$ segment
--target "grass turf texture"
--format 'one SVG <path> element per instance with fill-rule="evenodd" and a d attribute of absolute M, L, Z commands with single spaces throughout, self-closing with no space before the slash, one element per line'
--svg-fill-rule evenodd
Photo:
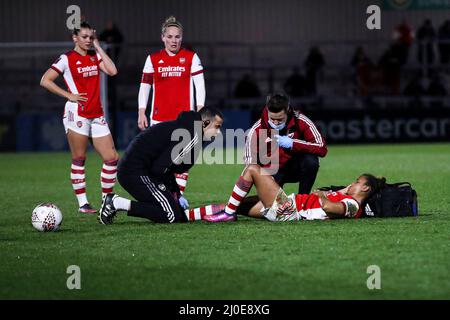
<path fill-rule="evenodd" d="M 142 219 L 118 216 L 112 226 L 101 226 L 94 216 L 79 214 L 69 178 L 70 154 L 64 153 L 0 154 L 0 187 L 2 191 L 0 235 L 1 262 L 0 267 L 0 299 L 296 299 L 450 299 L 450 284 L 448 274 L 450 267 L 450 205 L 448 193 L 450 189 L 450 144 L 419 144 L 414 145 L 344 146 L 331 146 L 328 156 L 322 160 L 315 186 L 346 184 L 364 171 L 386 176 L 389 182 L 410 181 L 419 194 L 419 218 L 374 219 L 277 223 L 241 217 L 237 223 L 211 224 L 204 222 L 170 225 L 155 224 Z M 191 170 L 186 195 L 192 207 L 207 203 L 226 202 L 234 183 L 242 169 L 242 165 L 197 165 Z M 49 200 L 59 206 L 64 216 L 61 231 L 53 233 L 39 233 L 31 227 L 31 212 L 35 205 Z M 97 155 L 89 154 L 86 168 L 89 199 L 96 208 L 100 205 L 99 173 L 101 162 Z M 368 265 L 378 265 L 381 269 L 381 290 L 369 290 L 366 285 Z M 78 265 L 81 269 L 81 290 L 67 290 L 68 265 Z M 287 192 L 295 192 L 296 185 L 288 185 Z M 127 195 L 121 187 L 116 187 L 116 193 Z"/>

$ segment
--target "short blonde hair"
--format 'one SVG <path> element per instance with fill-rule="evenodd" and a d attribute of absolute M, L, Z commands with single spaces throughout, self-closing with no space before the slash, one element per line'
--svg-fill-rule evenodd
<path fill-rule="evenodd" d="M 162 34 L 164 34 L 167 28 L 170 27 L 176 27 L 183 31 L 183 29 L 182 24 L 174 17 L 176 16 L 171 16 L 167 18 L 162 25 Z"/>

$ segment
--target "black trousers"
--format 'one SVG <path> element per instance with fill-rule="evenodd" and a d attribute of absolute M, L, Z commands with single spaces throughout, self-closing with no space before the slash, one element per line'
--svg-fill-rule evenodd
<path fill-rule="evenodd" d="M 276 182 L 282 187 L 286 183 L 292 183 L 299 182 L 298 194 L 309 194 L 314 184 L 319 168 L 319 159 L 317 155 L 309 154 L 301 154 L 290 159 L 282 169 L 281 169 L 273 176 Z"/>
<path fill-rule="evenodd" d="M 144 176 L 121 174 L 119 171 L 118 176 L 118 180 L 120 184 L 128 193 L 134 197 L 137 201 L 131 201 L 131 206 L 128 212 L 129 216 L 145 218 L 158 223 L 168 223 L 183 222 L 187 221 L 186 215 L 171 191 L 162 183 L 148 176 Z"/>

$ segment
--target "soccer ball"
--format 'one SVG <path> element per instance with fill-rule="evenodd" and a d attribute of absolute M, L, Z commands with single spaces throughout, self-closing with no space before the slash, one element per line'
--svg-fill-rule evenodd
<path fill-rule="evenodd" d="M 51 203 L 43 203 L 36 206 L 33 211 L 31 219 L 33 227 L 38 230 L 43 232 L 52 231 L 57 231 L 61 224 L 63 217 L 61 212 L 59 208 L 55 205 Z"/>

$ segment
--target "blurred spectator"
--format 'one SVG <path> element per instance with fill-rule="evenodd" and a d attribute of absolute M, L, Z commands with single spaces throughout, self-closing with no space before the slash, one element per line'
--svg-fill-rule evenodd
<path fill-rule="evenodd" d="M 417 39 L 419 42 L 418 59 L 419 63 L 424 64 L 429 64 L 427 65 L 433 64 L 434 60 L 434 51 L 433 42 L 436 37 L 436 33 L 430 19 L 426 19 L 422 26 L 418 29 L 417 34 Z"/>
<path fill-rule="evenodd" d="M 120 53 L 121 47 L 123 40 L 123 36 L 121 32 L 118 28 L 113 21 L 108 21 L 105 30 L 101 32 L 99 36 L 99 40 L 104 42 L 109 45 L 107 51 L 108 54 L 111 58 L 116 64 Z"/>
<path fill-rule="evenodd" d="M 305 95 L 306 93 L 306 85 L 305 78 L 300 74 L 299 69 L 298 67 L 294 67 L 293 72 L 286 80 L 283 87 L 284 91 L 290 96 L 295 97 L 300 97 Z"/>
<path fill-rule="evenodd" d="M 261 93 L 259 88 L 256 82 L 250 75 L 251 74 L 245 74 L 239 81 L 235 89 L 235 97 L 238 98 L 249 98 L 260 97 Z"/>
<path fill-rule="evenodd" d="M 372 61 L 370 59 L 366 54 L 363 48 L 364 47 L 358 46 L 360 47 L 357 47 L 351 61 L 351 65 L 356 68 L 360 66 L 372 65 Z"/>
<path fill-rule="evenodd" d="M 440 62 L 443 64 L 448 64 L 450 61 L 450 20 L 446 20 L 439 29 L 438 34 L 439 40 L 439 44 Z"/>
<path fill-rule="evenodd" d="M 436 73 L 432 75 L 430 83 L 426 94 L 431 97 L 435 97 L 436 100 L 431 101 L 430 106 L 430 107 L 435 108 L 441 108 L 443 105 L 443 100 L 439 99 L 441 97 L 445 97 L 443 96 L 447 95 L 447 91 L 443 82 L 441 75 L 437 73 Z"/>
<path fill-rule="evenodd" d="M 306 72 L 306 93 L 309 95 L 316 95 L 317 91 L 317 76 L 320 71 L 325 64 L 325 60 L 323 56 L 318 47 L 312 47 L 309 52 L 305 60 L 304 65 Z"/>
<path fill-rule="evenodd" d="M 395 50 L 395 45 L 391 45 L 383 55 L 380 59 L 379 64 L 382 70 L 383 74 L 383 81 L 384 85 L 388 87 L 388 93 L 393 94 L 399 94 L 400 86 L 400 77 L 401 63 L 400 59 Z"/>
<path fill-rule="evenodd" d="M 353 76 L 354 74 L 354 82 L 357 88 L 356 93 L 360 95 L 364 96 L 368 94 L 369 87 L 371 80 L 371 71 L 373 64 L 369 57 L 366 54 L 362 46 L 357 47 L 353 56 L 351 60 L 351 65 L 354 69 Z"/>
<path fill-rule="evenodd" d="M 402 66 L 407 63 L 409 55 L 409 50 L 412 44 L 414 36 L 412 28 L 408 25 L 406 21 L 404 21 L 395 28 L 393 34 L 393 38 L 395 45 L 396 50 L 400 60 L 400 63 Z"/>

